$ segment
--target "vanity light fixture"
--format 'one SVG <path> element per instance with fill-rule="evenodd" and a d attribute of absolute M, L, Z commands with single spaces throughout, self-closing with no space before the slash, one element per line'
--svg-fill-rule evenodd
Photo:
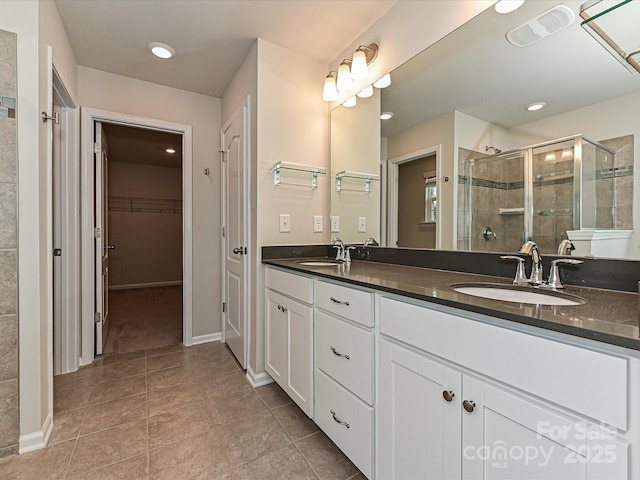
<path fill-rule="evenodd" d="M 357 94 L 358 97 L 363 98 L 367 98 L 372 96 L 374 92 L 373 90 L 373 86 L 371 85 L 370 85 L 358 93 Z"/>
<path fill-rule="evenodd" d="M 527 106 L 526 109 L 529 111 L 536 111 L 541 109 L 547 104 L 544 102 L 536 102 Z"/>
<path fill-rule="evenodd" d="M 375 87 L 380 89 L 388 87 L 391 83 L 391 77 L 389 72 L 382 77 L 380 79 L 373 83 L 374 87 Z"/>
<path fill-rule="evenodd" d="M 378 50 L 378 45 L 372 42 L 369 46 L 361 45 L 356 50 L 353 56 L 351 68 L 351 75 L 353 79 L 358 80 L 365 79 L 368 75 L 368 65 L 372 63 L 377 58 Z"/>
<path fill-rule="evenodd" d="M 336 79 L 333 74 L 333 70 L 326 76 L 325 80 L 322 99 L 329 102 L 337 100 L 338 95 L 336 83 Z"/>
<path fill-rule="evenodd" d="M 380 116 L 380 119 L 383 120 L 387 120 L 393 117 L 395 113 L 391 112 L 382 112 Z"/>
<path fill-rule="evenodd" d="M 168 45 L 158 42 L 152 42 L 148 44 L 149 50 L 156 56 L 163 59 L 168 59 L 173 57 L 176 53 L 174 49 Z"/>
<path fill-rule="evenodd" d="M 177 151 L 176 150 L 172 148 L 167 148 L 165 151 L 166 153 L 173 154 Z"/>
<path fill-rule="evenodd" d="M 353 83 L 350 71 L 349 63 L 352 62 L 349 60 L 343 60 L 341 64 L 339 65 L 337 73 L 337 91 L 348 91 L 353 87 Z"/>
<path fill-rule="evenodd" d="M 356 106 L 356 96 L 353 96 L 346 100 L 342 105 L 346 107 L 351 107 Z"/>
<path fill-rule="evenodd" d="M 495 11 L 500 14 L 505 14 L 510 13 L 516 10 L 523 4 L 525 0 L 499 0 L 494 6 Z"/>

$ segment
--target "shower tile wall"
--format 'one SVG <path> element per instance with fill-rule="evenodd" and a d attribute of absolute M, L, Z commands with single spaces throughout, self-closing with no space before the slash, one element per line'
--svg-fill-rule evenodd
<path fill-rule="evenodd" d="M 616 217 L 615 228 L 622 230 L 629 230 L 633 229 L 633 207 L 634 193 L 633 189 L 634 177 L 633 165 L 634 163 L 634 135 L 628 135 L 620 137 L 604 140 L 600 143 L 616 152 L 616 174 L 614 182 L 615 190 Z"/>
<path fill-rule="evenodd" d="M 0 112 L 0 457 L 17 453 L 19 428 L 18 377 L 18 357 L 17 342 L 18 338 L 17 307 L 17 149 L 16 141 L 17 135 L 15 112 L 13 108 Z M 0 96 L 9 99 L 16 99 L 16 34 L 0 30 Z"/>

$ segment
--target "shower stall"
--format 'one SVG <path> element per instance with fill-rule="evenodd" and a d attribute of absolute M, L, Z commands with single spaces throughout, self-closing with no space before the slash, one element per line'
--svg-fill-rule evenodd
<path fill-rule="evenodd" d="M 567 232 L 587 229 L 604 230 L 615 228 L 615 151 L 580 134 L 505 152 L 466 160 L 459 180 L 462 190 L 458 232 L 459 248 L 476 251 L 516 252 L 526 240 L 535 240 L 543 253 L 555 254 L 561 240 L 567 238 Z"/>

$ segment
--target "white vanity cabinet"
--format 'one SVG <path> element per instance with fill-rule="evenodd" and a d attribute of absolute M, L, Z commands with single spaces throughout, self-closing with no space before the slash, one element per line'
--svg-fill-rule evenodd
<path fill-rule="evenodd" d="M 313 278 L 307 277 L 271 268 L 265 268 L 265 338 L 265 369 L 269 374 L 310 418 L 313 414 Z"/>
<path fill-rule="evenodd" d="M 368 478 L 373 478 L 374 442 L 374 386 L 375 371 L 374 367 L 375 335 L 372 328 L 374 324 L 374 296 L 372 292 L 316 279 L 315 284 L 315 422 Z"/>
<path fill-rule="evenodd" d="M 380 302 L 380 333 L 385 336 L 379 341 L 378 438 L 378 477 L 388 479 L 442 478 L 487 479 L 540 478 L 584 479 L 624 479 L 629 477 L 629 444 L 624 437 L 628 428 L 629 366 L 625 358 L 542 338 L 392 299 L 382 298 Z"/>

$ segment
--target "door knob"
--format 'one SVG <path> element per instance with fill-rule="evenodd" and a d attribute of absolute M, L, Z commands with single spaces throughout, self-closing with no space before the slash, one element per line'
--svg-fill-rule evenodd
<path fill-rule="evenodd" d="M 238 254 L 243 255 L 243 248 L 241 247 L 237 248 L 235 248 L 231 251 L 235 254 Z"/>
<path fill-rule="evenodd" d="M 116 248 L 116 246 L 114 245 L 107 245 L 106 248 L 108 250 L 115 250 Z"/>

